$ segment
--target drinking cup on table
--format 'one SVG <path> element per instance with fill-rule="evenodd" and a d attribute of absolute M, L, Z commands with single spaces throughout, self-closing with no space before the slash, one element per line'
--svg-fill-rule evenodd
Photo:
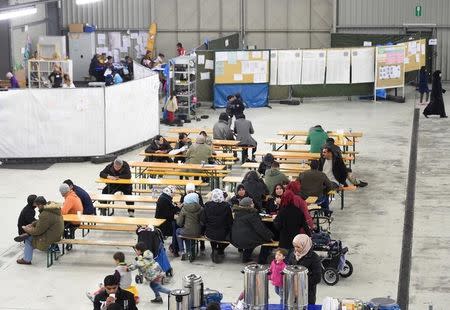
<path fill-rule="evenodd" d="M 77 216 L 81 216 L 82 212 L 81 211 L 77 211 Z"/>

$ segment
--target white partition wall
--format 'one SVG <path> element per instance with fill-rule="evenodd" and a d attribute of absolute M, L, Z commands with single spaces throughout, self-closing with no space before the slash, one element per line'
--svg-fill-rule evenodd
<path fill-rule="evenodd" d="M 149 77 L 105 88 L 47 89 L 32 89 L 12 90 L 5 92 L 0 92 L 0 158 L 34 158 L 57 157 L 82 157 L 99 156 L 119 151 L 149 139 L 159 132 L 159 116 L 158 97 L 159 79 L 157 74 Z"/>
<path fill-rule="evenodd" d="M 104 120 L 103 115 L 104 111 L 103 88 L 84 89 L 27 89 L 4 92 L 0 92 L 0 157 L 5 158 L 63 157 L 70 156 L 89 156 L 104 154 Z"/>
<path fill-rule="evenodd" d="M 133 145 L 149 139 L 159 133 L 159 105 L 158 98 L 159 78 L 157 74 L 153 76 L 105 88 L 106 110 L 105 109 L 106 128 L 106 153 L 110 153 Z"/>

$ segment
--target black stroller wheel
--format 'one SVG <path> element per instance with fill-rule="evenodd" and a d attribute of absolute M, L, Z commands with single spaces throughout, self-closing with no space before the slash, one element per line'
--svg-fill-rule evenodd
<path fill-rule="evenodd" d="M 324 269 L 323 272 L 322 276 L 324 281 L 327 285 L 333 286 L 338 283 L 339 279 L 339 272 L 334 268 L 328 267 Z"/>
<path fill-rule="evenodd" d="M 340 276 L 344 277 L 342 278 L 347 278 L 351 276 L 353 272 L 353 267 L 351 263 L 347 260 L 346 260 L 344 265 L 342 271 L 339 272 Z"/>

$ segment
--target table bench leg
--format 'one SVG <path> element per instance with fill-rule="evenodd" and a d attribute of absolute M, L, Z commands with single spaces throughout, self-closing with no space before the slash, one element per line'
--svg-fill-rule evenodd
<path fill-rule="evenodd" d="M 341 194 L 341 210 L 345 209 L 344 208 L 344 192 L 342 189 Z"/>

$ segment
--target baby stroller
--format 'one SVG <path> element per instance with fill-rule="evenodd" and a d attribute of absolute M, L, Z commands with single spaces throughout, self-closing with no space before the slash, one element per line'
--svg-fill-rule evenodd
<path fill-rule="evenodd" d="M 152 252 L 154 259 L 160 266 L 165 273 L 167 277 L 173 277 L 173 270 L 170 264 L 166 251 L 164 247 L 164 238 L 162 233 L 160 229 L 153 227 L 147 226 L 137 227 L 136 233 L 138 237 L 138 242 L 142 242 L 146 244 L 149 250 Z M 144 278 L 142 274 L 138 274 L 135 278 L 135 283 L 143 283 Z M 162 280 L 163 284 L 164 284 L 164 279 Z"/>
<path fill-rule="evenodd" d="M 313 234 L 313 248 L 319 255 L 322 259 L 321 263 L 322 267 L 322 278 L 326 284 L 332 286 L 338 283 L 340 277 L 347 278 L 351 276 L 353 272 L 353 267 L 350 261 L 346 260 L 345 255 L 348 251 L 348 247 L 342 247 L 342 242 L 339 240 L 331 240 L 328 234 L 324 233 Z"/>

